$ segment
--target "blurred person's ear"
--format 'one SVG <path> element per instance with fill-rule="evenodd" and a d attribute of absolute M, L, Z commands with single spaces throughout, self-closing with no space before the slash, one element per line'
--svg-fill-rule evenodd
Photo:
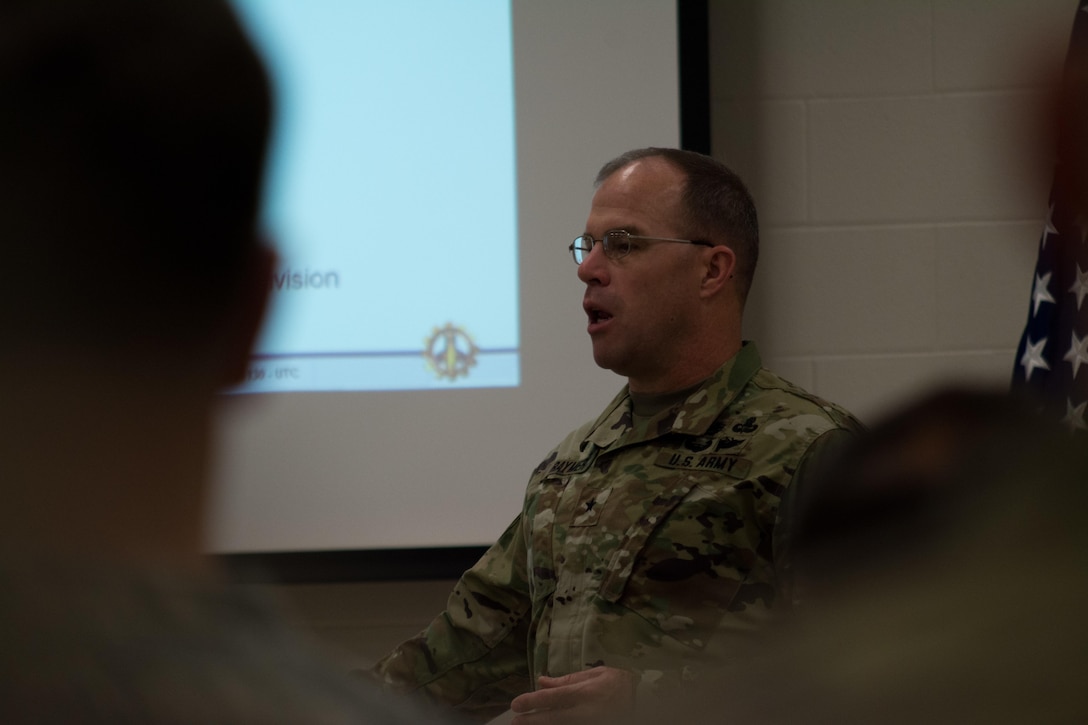
<path fill-rule="evenodd" d="M 232 309 L 225 312 L 223 325 L 220 331 L 223 368 L 222 387 L 230 387 L 242 382 L 258 335 L 261 329 L 270 296 L 272 273 L 277 260 L 277 254 L 263 239 L 249 245 L 246 260 L 240 273 L 237 293 L 233 298 Z"/>

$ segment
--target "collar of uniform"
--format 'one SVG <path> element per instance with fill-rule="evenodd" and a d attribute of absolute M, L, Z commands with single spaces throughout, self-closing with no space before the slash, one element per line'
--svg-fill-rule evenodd
<path fill-rule="evenodd" d="M 671 432 L 703 436 L 725 407 L 731 404 L 761 367 L 761 358 L 754 342 L 744 341 L 739 352 L 715 371 L 700 388 L 691 394 L 680 406 L 669 409 L 636 424 L 632 411 L 629 390 L 625 385 L 593 425 L 586 439 L 601 449 L 649 440 Z"/>

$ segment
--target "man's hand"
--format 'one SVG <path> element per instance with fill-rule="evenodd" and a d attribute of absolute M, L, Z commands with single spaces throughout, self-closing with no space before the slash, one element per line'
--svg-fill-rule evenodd
<path fill-rule="evenodd" d="M 560 677 L 541 676 L 538 680 L 538 690 L 518 696 L 511 702 L 511 710 L 516 714 L 510 725 L 541 725 L 613 722 L 631 714 L 634 703 L 636 676 L 631 671 L 601 666 Z"/>

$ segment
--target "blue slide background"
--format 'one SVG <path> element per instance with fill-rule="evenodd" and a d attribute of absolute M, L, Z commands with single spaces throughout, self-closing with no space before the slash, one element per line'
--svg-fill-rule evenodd
<path fill-rule="evenodd" d="M 236 0 L 236 8 L 271 70 L 277 98 L 276 136 L 267 190 L 266 226 L 282 258 L 273 281 L 272 312 L 244 385 L 235 392 L 414 389 L 519 385 L 515 123 L 510 5 L 508 0 L 363 2 L 359 0 Z"/>

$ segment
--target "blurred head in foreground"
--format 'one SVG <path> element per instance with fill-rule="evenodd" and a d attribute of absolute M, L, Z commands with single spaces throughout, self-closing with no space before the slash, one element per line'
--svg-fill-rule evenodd
<path fill-rule="evenodd" d="M 267 604 L 218 580 L 201 550 L 207 460 L 216 392 L 240 378 L 265 305 L 273 255 L 256 241 L 260 186 L 270 119 L 270 90 L 264 71 L 225 0 L 6 0 L 0 4 L 0 241 L 5 274 L 0 286 L 0 455 L 0 722 L 116 722 L 409 723 L 435 721 L 406 702 L 394 704 L 347 678 L 287 627 Z"/>
<path fill-rule="evenodd" d="M 272 255 L 257 242 L 256 225 L 271 106 L 270 88 L 261 64 L 225 2 L 11 0 L 0 5 L 0 231 L 5 273 L 0 289 L 0 447 L 0 479 L 9 487 L 0 534 L 5 549 L 34 550 L 39 546 L 91 555 L 137 554 L 149 559 L 195 554 L 209 412 L 216 392 L 241 376 L 263 309 Z"/>

